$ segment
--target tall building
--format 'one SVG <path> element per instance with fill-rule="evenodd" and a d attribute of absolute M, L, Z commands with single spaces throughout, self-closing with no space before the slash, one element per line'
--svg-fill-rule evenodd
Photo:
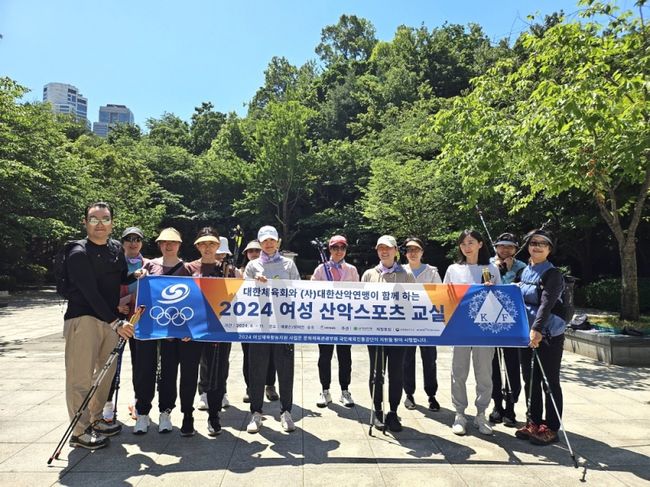
<path fill-rule="evenodd" d="M 83 97 L 76 87 L 68 84 L 60 83 L 47 83 L 43 89 L 43 101 L 51 103 L 54 113 L 73 114 L 78 121 L 84 121 L 90 130 L 90 123 L 87 117 L 87 98 Z"/>
<path fill-rule="evenodd" d="M 93 132 L 97 135 L 106 138 L 112 126 L 122 123 L 134 124 L 134 116 L 130 109 L 124 105 L 108 104 L 99 108 L 99 121 L 93 124 Z"/>

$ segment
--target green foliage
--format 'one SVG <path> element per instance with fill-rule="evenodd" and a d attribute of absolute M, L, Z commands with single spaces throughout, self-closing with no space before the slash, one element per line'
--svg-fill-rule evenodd
<path fill-rule="evenodd" d="M 621 279 L 610 278 L 593 282 L 585 286 L 576 289 L 576 303 L 581 306 L 600 309 L 610 311 L 620 312 L 621 308 Z M 650 311 L 650 279 L 646 278 L 642 278 L 638 280 L 639 291 L 640 311 L 645 312 Z"/>

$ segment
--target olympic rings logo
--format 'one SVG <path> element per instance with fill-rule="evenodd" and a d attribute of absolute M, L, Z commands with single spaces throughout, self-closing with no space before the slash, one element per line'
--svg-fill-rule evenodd
<path fill-rule="evenodd" d="M 149 316 L 160 326 L 165 326 L 172 325 L 178 327 L 183 326 L 188 321 L 192 319 L 194 315 L 194 310 L 189 307 L 178 308 L 174 307 L 163 308 L 159 306 L 155 306 L 150 309 Z"/>
<path fill-rule="evenodd" d="M 188 285 L 184 284 L 173 284 L 164 288 L 161 293 L 161 298 L 157 301 L 164 304 L 174 304 L 183 300 L 188 297 L 190 293 L 190 289 Z"/>

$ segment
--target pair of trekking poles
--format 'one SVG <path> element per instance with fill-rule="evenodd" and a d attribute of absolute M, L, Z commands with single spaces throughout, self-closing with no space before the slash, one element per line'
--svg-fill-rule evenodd
<path fill-rule="evenodd" d="M 54 451 L 48 460 L 47 464 L 50 465 L 54 459 L 58 459 L 61 452 L 65 444 L 71 436 L 83 413 L 87 407 L 117 358 L 118 362 L 114 378 L 115 384 L 115 394 L 114 421 L 117 421 L 117 406 L 120 378 L 120 372 L 122 356 L 127 339 L 120 336 L 117 344 L 111 352 L 108 358 L 72 419 L 62 438 L 57 445 Z M 139 306 L 129 321 L 133 326 L 137 323 L 144 310 L 144 306 Z"/>
<path fill-rule="evenodd" d="M 527 403 L 526 420 L 530 421 L 531 402 L 532 398 L 533 378 L 536 361 L 542 376 L 544 391 L 551 400 L 552 405 L 560 423 L 560 428 L 563 434 L 567 447 L 575 468 L 579 468 L 576 458 L 569 441 L 555 398 L 551 389 L 544 369 L 537 348 L 533 348 L 531 357 L 530 368 L 530 379 Z M 514 398 L 512 395 L 508 373 L 503 354 L 503 349 L 497 346 L 497 354 L 500 371 L 505 377 L 505 381 L 501 381 L 504 387 L 503 393 L 507 400 L 514 404 Z M 496 256 L 496 247 L 493 241 L 481 210 L 477 204 L 476 209 Z M 540 228 L 542 229 L 549 224 L 550 220 L 547 220 Z M 514 257 L 524 248 L 523 244 L 516 253 Z"/>

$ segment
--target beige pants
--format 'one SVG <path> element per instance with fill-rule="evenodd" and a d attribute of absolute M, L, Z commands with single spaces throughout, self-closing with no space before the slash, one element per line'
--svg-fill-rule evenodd
<path fill-rule="evenodd" d="M 95 379 L 107 361 L 110 354 L 117 344 L 119 337 L 106 323 L 92 316 L 86 315 L 64 321 L 66 384 L 66 401 L 69 414 L 71 421 L 82 404 Z M 88 406 L 83 412 L 73 432 L 75 436 L 81 435 L 91 423 L 102 418 L 102 411 L 108 395 L 117 364 L 116 359 L 95 393 Z"/>

